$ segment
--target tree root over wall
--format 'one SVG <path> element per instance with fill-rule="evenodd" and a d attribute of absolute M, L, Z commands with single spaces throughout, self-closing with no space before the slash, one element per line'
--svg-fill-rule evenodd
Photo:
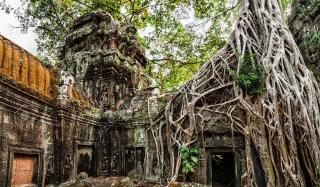
<path fill-rule="evenodd" d="M 230 42 L 215 55 L 212 59 L 205 63 L 189 82 L 182 87 L 168 104 L 165 112 L 167 123 L 166 127 L 167 141 L 170 156 L 172 181 L 177 179 L 181 161 L 181 155 L 176 149 L 181 146 L 188 146 L 201 139 L 202 134 L 205 123 L 205 113 L 211 113 L 213 117 L 217 116 L 226 118 L 229 125 L 242 133 L 245 138 L 246 164 L 247 169 L 243 176 L 245 186 L 257 186 L 257 180 L 255 174 L 256 162 L 252 160 L 253 150 L 256 150 L 264 175 L 267 186 L 307 186 L 306 181 L 316 182 L 318 178 L 319 164 L 319 137 L 320 133 L 319 96 L 320 91 L 317 83 L 311 72 L 307 69 L 297 46 L 281 15 L 281 10 L 277 0 L 243 0 L 236 23 L 236 27 L 230 38 Z M 262 65 L 266 73 L 265 84 L 266 92 L 258 96 L 251 96 L 238 86 L 232 73 L 239 71 L 246 53 L 256 54 L 257 58 L 251 60 L 253 66 Z"/>

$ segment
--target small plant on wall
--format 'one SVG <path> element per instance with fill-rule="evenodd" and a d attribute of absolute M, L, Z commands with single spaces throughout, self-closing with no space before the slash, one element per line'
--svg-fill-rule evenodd
<path fill-rule="evenodd" d="M 179 150 L 182 156 L 182 171 L 183 175 L 187 177 L 187 179 L 189 178 L 192 173 L 194 173 L 199 164 L 200 148 L 198 147 L 185 147 L 183 146 L 179 148 Z"/>
<path fill-rule="evenodd" d="M 254 62 L 258 60 L 257 59 L 256 55 L 252 53 L 246 53 L 245 55 L 238 74 L 237 74 L 233 72 L 232 73 L 236 80 L 237 85 L 251 96 L 256 96 L 261 95 L 266 92 L 266 89 L 264 84 L 266 75 L 263 65 L 259 64 L 254 64 Z"/>

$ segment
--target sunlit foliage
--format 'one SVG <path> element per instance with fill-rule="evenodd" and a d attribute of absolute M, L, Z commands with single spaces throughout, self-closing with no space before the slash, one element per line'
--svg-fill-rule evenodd
<path fill-rule="evenodd" d="M 146 47 L 148 56 L 150 62 L 146 72 L 153 78 L 154 86 L 158 86 L 163 90 L 167 90 L 172 91 L 176 89 L 193 75 L 195 71 L 219 49 L 223 46 L 232 27 L 239 3 L 237 0 L 124 0 L 21 0 L 23 6 L 15 10 L 9 6 L 9 0 L 2 0 L 0 7 L 8 13 L 14 13 L 21 23 L 22 30 L 26 30 L 33 27 L 38 35 L 38 51 L 41 58 L 48 63 L 53 63 L 58 64 L 59 51 L 64 44 L 64 40 L 74 19 L 86 12 L 100 10 L 110 13 L 114 18 L 125 24 L 131 24 L 135 26 L 139 29 L 139 38 L 141 43 Z M 288 7 L 290 0 L 282 0 L 284 7 Z"/>

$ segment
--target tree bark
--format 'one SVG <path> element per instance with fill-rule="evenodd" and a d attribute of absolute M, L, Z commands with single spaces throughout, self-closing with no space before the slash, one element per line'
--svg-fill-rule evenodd
<path fill-rule="evenodd" d="M 295 40 L 301 52 L 307 66 L 314 74 L 318 81 L 320 81 L 320 65 L 319 61 L 320 55 L 320 50 L 319 46 L 320 42 L 319 34 L 320 24 L 320 1 L 314 0 L 295 0 L 292 5 L 292 10 L 291 14 L 288 19 L 289 23 L 289 28 L 292 33 Z"/>
<path fill-rule="evenodd" d="M 240 9 L 234 32 L 230 35 L 230 42 L 211 59 L 203 65 L 190 81 L 181 88 L 169 103 L 166 109 L 168 146 L 169 150 L 174 150 L 174 147 L 188 146 L 197 141 L 205 124 L 203 118 L 203 112 L 210 112 L 215 119 L 224 116 L 227 120 L 228 124 L 242 132 L 246 140 L 247 170 L 244 175 L 246 186 L 257 186 L 257 180 L 254 174 L 255 163 L 252 158 L 252 146 L 258 151 L 258 159 L 262 166 L 267 186 L 304 186 L 314 184 L 318 179 L 320 150 L 319 145 L 320 130 L 319 99 L 319 89 L 318 84 L 313 75 L 306 66 L 299 50 L 282 16 L 278 0 L 243 0 Z M 251 96 L 237 85 L 233 72 L 239 73 L 247 53 L 254 54 L 258 57 L 251 60 L 251 64 L 256 67 L 262 65 L 266 74 L 265 85 L 266 93 L 258 96 Z M 171 153 L 171 164 L 176 168 L 172 170 L 172 182 L 178 175 L 181 159 Z M 239 115 L 238 110 L 244 111 L 245 116 Z"/>

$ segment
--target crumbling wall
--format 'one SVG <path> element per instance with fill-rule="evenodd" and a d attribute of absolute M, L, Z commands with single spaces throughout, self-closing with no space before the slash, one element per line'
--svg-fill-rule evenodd
<path fill-rule="evenodd" d="M 147 64 L 144 49 L 139 43 L 135 35 L 137 31 L 133 26 L 123 26 L 112 19 L 110 15 L 99 12 L 94 12 L 83 16 L 76 20 L 66 40 L 66 45 L 62 51 L 63 71 L 57 68 L 44 66 L 37 58 L 4 37 L 0 37 L 0 88 L 5 92 L 0 92 L 0 153 L 0 186 L 10 185 L 12 174 L 14 159 L 16 153 L 25 160 L 35 159 L 36 166 L 28 165 L 28 171 L 36 171 L 32 182 L 39 186 L 46 184 L 57 185 L 64 182 L 76 180 L 80 172 L 85 172 L 89 175 L 128 175 L 134 177 L 143 177 L 152 166 L 146 156 L 149 145 L 147 133 L 148 123 L 148 98 L 152 95 L 148 76 L 143 71 Z M 17 176 L 18 181 L 30 181 L 30 177 L 23 180 Z"/>
<path fill-rule="evenodd" d="M 57 111 L 58 120 L 59 134 L 56 145 L 57 150 L 60 150 L 54 155 L 57 156 L 56 163 L 62 163 L 60 170 L 61 174 L 61 178 L 60 182 L 64 182 L 77 179 L 79 173 L 77 171 L 78 162 L 77 158 L 77 154 L 79 151 L 79 146 L 85 145 L 91 148 L 93 152 L 95 148 L 95 135 L 97 127 L 97 121 L 90 117 L 85 116 L 75 109 L 69 108 L 62 108 Z M 95 175 L 94 168 L 95 163 L 91 163 L 93 169 L 88 175 L 90 176 Z"/>
<path fill-rule="evenodd" d="M 149 83 L 142 70 L 146 67 L 147 61 L 143 47 L 139 43 L 135 35 L 137 31 L 133 26 L 122 26 L 108 14 L 100 12 L 93 12 L 79 17 L 74 23 L 67 38 L 61 54 L 61 58 L 64 63 L 60 66 L 75 78 L 75 82 L 79 88 L 82 88 L 92 100 L 94 104 L 103 110 L 118 110 L 126 99 L 134 96 L 141 85 L 143 85 L 138 83 Z"/>
<path fill-rule="evenodd" d="M 6 186 L 11 183 L 12 169 L 14 154 L 19 154 L 17 153 L 36 155 L 39 159 L 37 175 L 37 184 L 40 186 L 45 175 L 51 175 L 49 171 L 47 173 L 43 171 L 41 165 L 50 166 L 50 157 L 52 157 L 54 153 L 54 131 L 57 124 L 57 120 L 54 113 L 55 108 L 48 103 L 41 101 L 30 95 L 25 94 L 20 90 L 16 89 L 2 80 L 0 80 L 0 157 L 1 163 L 0 172 L 0 186 Z"/>
<path fill-rule="evenodd" d="M 94 150 L 94 134 L 98 124 L 94 117 L 87 116 L 84 110 L 78 102 L 74 102 L 70 100 L 70 104 L 48 100 L 36 96 L 2 77 L 0 79 L 0 186 L 10 186 L 12 177 L 14 173 L 13 166 L 15 156 L 34 156 L 38 162 L 34 167 L 33 182 L 39 186 L 46 184 L 59 184 L 66 181 L 75 180 L 77 177 L 76 159 L 78 147 L 82 145 L 92 146 L 92 150 Z M 12 182 L 23 181 L 23 175 L 21 179 Z"/>
<path fill-rule="evenodd" d="M 147 99 L 150 93 L 141 93 L 125 102 L 125 105 L 120 109 L 116 111 L 105 111 L 102 115 L 100 122 L 100 129 L 98 132 L 98 141 L 97 139 L 99 160 L 98 167 L 98 175 L 108 175 L 106 176 L 122 175 L 134 177 L 145 177 L 146 160 L 145 155 L 148 145 L 147 135 L 146 132 L 148 120 L 147 111 Z"/>

